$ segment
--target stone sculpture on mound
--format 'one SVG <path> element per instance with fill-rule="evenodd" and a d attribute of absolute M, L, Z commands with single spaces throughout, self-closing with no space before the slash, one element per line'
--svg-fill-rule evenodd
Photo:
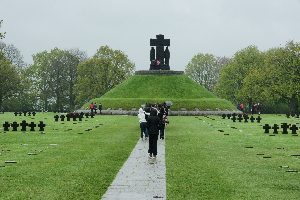
<path fill-rule="evenodd" d="M 151 48 L 150 53 L 150 59 L 151 63 L 150 66 L 150 70 L 170 70 L 169 62 L 170 56 L 170 52 L 168 48 L 170 45 L 170 39 L 164 39 L 164 35 L 160 34 L 158 35 L 156 35 L 156 39 L 150 39 L 150 44 Z M 154 47 L 155 45 L 156 49 Z M 166 50 L 165 48 L 166 45 Z"/>

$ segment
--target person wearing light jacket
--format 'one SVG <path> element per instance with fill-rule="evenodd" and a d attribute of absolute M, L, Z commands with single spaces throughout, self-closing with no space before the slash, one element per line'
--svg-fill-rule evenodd
<path fill-rule="evenodd" d="M 140 125 L 141 135 L 141 139 L 143 139 L 143 133 L 145 136 L 145 141 L 148 137 L 148 133 L 147 128 L 146 126 L 147 122 L 145 118 L 145 113 L 143 109 L 141 107 L 139 110 L 138 117 Z"/>

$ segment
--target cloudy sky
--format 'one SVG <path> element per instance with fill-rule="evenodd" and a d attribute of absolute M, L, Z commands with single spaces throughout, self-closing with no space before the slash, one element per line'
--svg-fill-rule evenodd
<path fill-rule="evenodd" d="M 25 62 L 32 63 L 32 55 L 43 50 L 50 50 L 55 47 L 63 49 L 78 48 L 86 52 L 89 56 L 93 55 L 100 46 L 107 45 L 114 49 L 123 50 L 135 64 L 137 70 L 148 69 L 150 64 L 149 57 L 149 38 L 155 38 L 155 34 L 162 34 L 171 39 L 170 51 L 171 55 L 170 61 L 171 69 L 178 70 L 183 70 L 191 58 L 198 53 L 209 53 L 219 56 L 231 57 L 235 52 L 250 45 L 256 45 L 261 51 L 273 47 L 284 46 L 287 41 L 292 40 L 300 42 L 300 0 L 253 0 L 249 1 L 243 0 L 0 0 L 0 18 L 4 21 L 0 31 L 7 32 L 4 42 L 15 45 L 23 54 Z"/>

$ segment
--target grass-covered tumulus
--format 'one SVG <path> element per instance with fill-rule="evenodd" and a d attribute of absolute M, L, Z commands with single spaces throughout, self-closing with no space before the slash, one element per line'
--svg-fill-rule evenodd
<path fill-rule="evenodd" d="M 108 108 L 115 109 L 121 108 L 123 109 L 130 110 L 133 108 L 139 108 L 141 104 L 150 103 L 161 103 L 165 101 L 172 101 L 173 103 L 172 110 L 178 110 L 181 108 L 185 108 L 188 110 L 193 110 L 197 108 L 201 110 L 234 110 L 234 107 L 228 100 L 220 99 L 185 75 L 135 75 L 122 83 L 99 98 L 93 99 L 92 101 L 103 105 L 104 109 Z M 83 106 L 88 107 L 89 102 Z"/>

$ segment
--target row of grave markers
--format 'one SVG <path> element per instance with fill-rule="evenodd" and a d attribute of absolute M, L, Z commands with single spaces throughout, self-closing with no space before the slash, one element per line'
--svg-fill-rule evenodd
<path fill-rule="evenodd" d="M 299 118 L 300 116 L 299 112 L 298 114 L 291 114 L 287 113 L 286 116 L 288 118 L 292 117 Z"/>
<path fill-rule="evenodd" d="M 44 131 L 44 129 L 46 125 L 46 124 L 43 123 L 43 121 L 40 121 L 39 124 L 35 124 L 34 122 L 28 123 L 24 120 L 20 123 L 14 122 L 10 123 L 6 121 L 5 122 L 3 125 L 4 131 L 9 131 L 9 127 L 12 127 L 12 131 L 17 131 L 18 127 L 21 127 L 21 131 L 26 131 L 28 126 L 29 128 L 30 126 L 30 131 L 35 131 L 35 127 L 39 126 L 39 131 Z"/>
<path fill-rule="evenodd" d="M 80 121 L 82 121 L 82 117 L 83 119 L 85 115 L 86 119 L 87 117 L 88 119 L 90 115 L 91 118 L 94 118 L 95 114 L 91 113 L 86 113 L 84 114 L 83 112 L 79 113 L 69 113 L 65 115 L 55 115 L 54 118 L 56 122 L 58 122 L 60 117 L 61 121 L 64 121 L 66 117 L 67 121 L 71 121 L 70 120 L 72 117 L 73 121 L 77 121 L 77 117 L 79 120 Z"/>
<path fill-rule="evenodd" d="M 249 119 L 252 123 L 255 122 L 255 119 L 259 124 L 262 119 L 259 114 L 257 118 L 255 118 L 252 114 L 250 118 L 247 114 L 241 115 L 243 114 L 238 114 L 238 115 L 234 113 L 232 114 L 226 114 L 228 115 L 224 114 L 222 115 L 222 119 L 225 119 L 227 116 L 227 118 L 233 120 L 231 121 L 236 122 L 237 119 L 240 123 L 241 122 L 244 120 L 245 123 L 247 123 Z"/>
<path fill-rule="evenodd" d="M 36 114 L 36 112 L 32 111 L 34 112 L 29 112 L 23 111 L 25 112 L 14 112 L 15 117 L 16 116 L 20 115 L 18 116 L 22 116 L 22 114 L 25 116 L 27 116 L 28 113 L 28 116 L 32 116 L 30 115 L 35 116 Z"/>
<path fill-rule="evenodd" d="M 300 129 L 296 126 L 298 125 L 293 124 L 293 125 L 285 123 L 281 123 L 281 124 L 280 128 L 278 124 L 274 124 L 272 127 L 268 124 L 265 124 L 263 127 L 264 131 L 265 129 L 264 133 L 269 133 L 270 131 L 268 130 L 273 129 L 273 134 L 278 134 L 278 129 L 282 128 L 282 134 L 288 134 L 288 130 L 291 130 L 292 132 L 292 134 L 297 134 L 297 130 L 298 130 Z"/>

